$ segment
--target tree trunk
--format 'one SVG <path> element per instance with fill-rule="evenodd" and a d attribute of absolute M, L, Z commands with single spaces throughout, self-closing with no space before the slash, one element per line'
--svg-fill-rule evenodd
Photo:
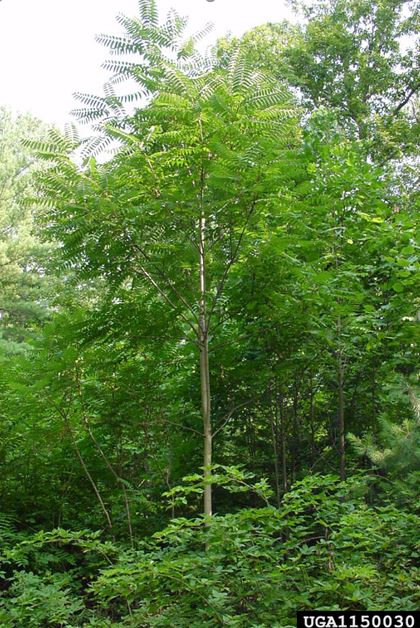
<path fill-rule="evenodd" d="M 201 404 L 203 424 L 204 446 L 203 467 L 204 465 L 204 479 L 209 480 L 211 476 L 211 472 L 210 467 L 212 463 L 212 437 L 211 414 L 210 382 L 209 375 L 208 342 L 207 333 L 205 333 L 200 342 L 200 371 L 201 393 Z M 204 487 L 204 514 L 212 516 L 212 485 L 206 483 Z"/>
<path fill-rule="evenodd" d="M 345 480 L 346 475 L 345 464 L 345 418 L 344 413 L 345 413 L 344 390 L 344 366 L 341 354 L 339 352 L 338 359 L 338 416 L 339 438 L 340 478 L 341 480 Z"/>
<path fill-rule="evenodd" d="M 208 345 L 208 325 L 206 307 L 206 280 L 205 247 L 205 218 L 202 212 L 200 219 L 199 231 L 200 235 L 199 250 L 200 297 L 199 334 L 200 370 L 201 398 L 201 406 L 203 425 L 204 447 L 203 460 L 205 485 L 204 486 L 204 514 L 208 516 L 212 516 L 212 486 L 210 482 L 211 477 L 212 451 L 211 399 L 210 388 L 209 358 Z"/>
<path fill-rule="evenodd" d="M 274 408 L 270 408 L 270 418 L 272 438 L 273 454 L 274 463 L 275 481 L 276 493 L 277 505 L 279 509 L 280 507 L 281 498 L 280 487 L 279 469 L 278 442 L 278 397 L 276 389 L 275 391 L 274 404 Z"/>
<path fill-rule="evenodd" d="M 312 381 L 311 382 L 310 405 L 310 420 L 311 442 L 311 464 L 313 465 L 315 462 L 315 404 L 314 402 L 315 392 Z"/>
<path fill-rule="evenodd" d="M 282 464 L 283 486 L 284 492 L 288 492 L 288 486 L 287 463 L 286 431 L 285 422 L 285 417 L 283 403 L 281 400 L 280 414 L 281 424 L 281 432 L 282 454 Z"/>
<path fill-rule="evenodd" d="M 292 426 L 293 433 L 293 437 L 292 466 L 291 471 L 292 479 L 293 483 L 296 479 L 298 465 L 298 461 L 301 455 L 300 434 L 300 425 L 298 409 L 299 409 L 299 389 L 296 379 L 294 382 L 294 388 L 292 410 L 293 428 Z"/>

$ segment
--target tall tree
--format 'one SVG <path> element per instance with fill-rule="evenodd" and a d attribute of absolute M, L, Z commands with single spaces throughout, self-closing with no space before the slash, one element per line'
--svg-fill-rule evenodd
<path fill-rule="evenodd" d="M 29 138 L 39 139 L 46 135 L 46 128 L 37 120 L 28 115 L 14 116 L 4 108 L 0 108 L 0 349 L 7 353 L 19 352 L 24 346 L 24 342 L 35 326 L 46 317 L 49 293 L 48 280 L 45 276 L 45 260 L 50 246 L 42 243 L 34 228 L 34 214 L 25 200 L 33 188 L 33 177 L 39 166 L 30 150 L 23 146 L 23 141 Z"/>
<path fill-rule="evenodd" d="M 287 22 L 268 24 L 254 28 L 245 34 L 240 41 L 243 50 L 256 68 L 271 72 L 279 80 L 297 88 L 303 104 L 309 111 L 321 107 L 334 109 L 347 133 L 365 141 L 372 160 L 382 163 L 416 153 L 419 121 L 418 98 L 420 85 L 418 36 L 419 16 L 417 4 L 408 0 L 321 0 L 291 0 L 290 3 L 300 18 L 298 26 Z M 223 66 L 238 40 L 228 37 L 218 40 L 217 54 Z"/>
<path fill-rule="evenodd" d="M 258 72 L 236 50 L 226 71 L 212 68 L 211 60 L 201 58 L 195 53 L 192 40 L 180 46 L 178 40 L 184 24 L 173 12 L 163 26 L 159 25 L 155 1 L 140 1 L 141 20 L 121 19 L 127 33 L 121 38 L 103 38 L 114 52 L 138 52 L 140 61 L 111 62 L 120 79 L 129 76 L 137 81 L 146 103 L 130 116 L 122 115 L 123 100 L 115 95 L 95 100 L 89 96 L 81 97 L 86 104 L 99 104 L 98 109 L 81 112 L 87 119 L 97 116 L 106 123 L 102 126 L 104 143 L 117 139 L 122 146 L 114 159 L 101 166 L 91 157 L 80 172 L 66 155 L 60 157 L 61 146 L 37 146 L 47 157 L 56 151 L 56 167 L 44 179 L 44 195 L 55 205 L 48 215 L 48 228 L 52 235 L 64 244 L 64 254 L 83 275 L 106 277 L 112 290 L 129 282 L 134 291 L 138 281 L 165 303 L 177 320 L 179 342 L 193 342 L 197 348 L 204 444 L 204 512 L 212 514 L 211 477 L 213 431 L 212 427 L 209 354 L 211 341 L 224 314 L 224 292 L 233 267 L 246 252 L 266 209 L 266 199 L 276 187 L 276 174 L 285 148 L 298 140 L 296 113 L 290 96 L 271 79 Z M 164 55 L 164 48 L 174 49 L 179 61 L 174 63 Z"/>
<path fill-rule="evenodd" d="M 284 53 L 294 74 L 293 82 L 300 88 L 308 106 L 325 106 L 336 109 L 342 122 L 361 139 L 368 140 L 372 157 L 380 161 L 401 156 L 403 147 L 405 153 L 416 151 L 416 134 L 418 130 L 418 103 L 416 108 L 416 96 L 420 88 L 418 34 L 418 5 L 408 0 L 324 0 L 318 3 L 312 0 L 292 1 L 292 5 L 307 19 L 300 36 Z"/>

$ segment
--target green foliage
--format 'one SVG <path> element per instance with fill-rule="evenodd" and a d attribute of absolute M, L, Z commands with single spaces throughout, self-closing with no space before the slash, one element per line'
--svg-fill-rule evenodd
<path fill-rule="evenodd" d="M 46 135 L 46 128 L 37 120 L 27 115 L 14 116 L 4 108 L 0 108 L 0 310 L 0 354 L 8 355 L 21 352 L 25 349 L 27 340 L 48 314 L 48 306 L 51 299 L 51 287 L 45 275 L 45 262 L 51 247 L 41 243 L 40 239 L 34 232 L 34 214 L 25 203 L 25 199 L 33 190 L 33 175 L 41 166 L 29 149 L 24 148 L 23 141 L 31 137 L 38 140 Z"/>
<path fill-rule="evenodd" d="M 418 55 L 418 9 L 415 4 L 406 0 L 389 0 L 378 2 L 374 0 L 366 0 L 311 2 L 292 2 L 306 15 L 307 23 L 299 40 L 284 52 L 295 74 L 295 82 L 302 90 L 304 97 L 317 106 L 326 105 L 335 109 L 343 122 L 349 129 L 353 128 L 360 139 L 370 140 L 373 158 L 400 158 L 402 145 L 406 154 L 416 150 L 415 138 L 418 124 L 414 108 L 411 112 L 409 104 L 414 102 L 419 80 L 417 63 Z"/>
<path fill-rule="evenodd" d="M 77 532 L 61 529 L 33 534 L 16 532 L 9 526 L 6 535 L 3 529 L 1 533 L 3 543 L 0 555 L 0 565 L 2 581 L 5 591 L 0 597 L 0 617 L 1 625 L 10 628 L 23 625 L 34 626 L 66 626 L 85 625 L 84 619 L 94 619 L 96 615 L 88 611 L 89 599 L 83 596 L 87 585 L 98 569 L 111 562 L 119 551 L 113 544 L 99 540 L 99 534 L 83 530 Z"/>
<path fill-rule="evenodd" d="M 197 474 L 190 475 L 183 478 L 183 484 L 175 487 L 164 493 L 163 496 L 169 498 L 172 507 L 178 506 L 182 504 L 187 504 L 189 497 L 194 494 L 202 495 L 204 487 L 206 483 L 211 483 L 224 488 L 230 493 L 236 493 L 253 492 L 269 506 L 268 500 L 273 494 L 268 482 L 264 479 L 257 482 L 251 482 L 255 477 L 253 473 L 247 472 L 243 469 L 239 467 L 228 467 L 221 465 L 212 465 L 211 470 L 211 475 L 207 478 Z"/>
<path fill-rule="evenodd" d="M 391 473 L 393 477 L 404 477 L 410 472 L 420 468 L 420 446 L 419 401 L 413 390 L 408 390 L 413 408 L 411 413 L 415 417 L 409 416 L 399 424 L 395 424 L 385 415 L 379 416 L 378 421 L 378 435 L 368 434 L 363 438 L 358 438 L 353 435 L 348 435 L 359 455 L 368 457 L 376 467 Z"/>
<path fill-rule="evenodd" d="M 347 133 L 365 141 L 372 160 L 383 163 L 389 159 L 401 159 L 417 152 L 418 118 L 418 102 L 416 98 L 419 85 L 418 60 L 418 27 L 419 15 L 416 3 L 405 0 L 343 0 L 337 1 L 289 0 L 292 7 L 303 21 L 298 27 L 287 23 L 269 24 L 254 28 L 242 37 L 241 45 L 256 67 L 270 71 L 281 81 L 296 86 L 308 111 L 324 106 L 335 111 Z M 218 41 L 217 54 L 221 64 L 225 64 L 235 42 L 234 38 L 225 38 Z"/>
<path fill-rule="evenodd" d="M 333 476 L 309 476 L 296 484 L 284 498 L 280 510 L 271 507 L 244 509 L 232 514 L 214 517 L 210 520 L 177 518 L 132 551 L 122 551 L 86 532 L 73 533 L 60 530 L 36 535 L 3 554 L 2 561 L 18 563 L 20 569 L 9 577 L 9 585 L 0 606 L 6 626 L 17 626 L 24 621 L 31 625 L 109 625 L 148 626 L 204 626 L 295 625 L 295 610 L 308 608 L 351 609 L 415 609 L 418 549 L 416 543 L 417 517 L 391 503 L 373 507 L 365 503 L 369 483 L 356 478 L 342 484 Z M 44 545 L 66 548 L 53 575 L 50 570 L 53 563 L 43 560 L 39 552 Z M 22 551 L 32 551 L 31 563 L 22 571 Z M 76 579 L 80 573 L 89 586 L 79 591 Z M 73 555 L 76 548 L 89 558 L 84 565 L 80 554 Z M 243 478 L 237 470 L 230 470 L 231 475 Z"/>
<path fill-rule="evenodd" d="M 364 485 L 358 481 L 343 485 L 330 477 L 309 477 L 296 485 L 284 500 L 280 511 L 273 508 L 243 510 L 236 514 L 213 518 L 207 527 L 201 520 L 175 520 L 130 564 L 104 570 L 93 587 L 100 600 L 114 600 L 120 598 L 129 601 L 132 614 L 127 625 L 169 625 L 175 616 L 179 626 L 220 625 L 244 626 L 253 625 L 294 625 L 296 609 L 313 608 L 397 608 L 400 603 L 406 608 L 415 608 L 415 564 L 418 551 L 414 550 L 416 518 L 391 506 L 370 510 L 364 503 Z M 395 550 L 396 544 L 411 545 L 403 557 Z"/>
<path fill-rule="evenodd" d="M 31 572 L 17 572 L 11 582 L 9 591 L 12 597 L 11 602 L 4 606 L 0 601 L 0 620 L 4 626 L 15 626 L 24 625 L 33 627 L 58 625 L 63 626 L 75 625 L 71 623 L 75 616 L 83 607 L 82 602 L 74 597 L 67 586 L 70 578 L 64 575 L 54 574 L 49 577 L 40 578 Z"/>
<path fill-rule="evenodd" d="M 45 132 L 30 119 L 1 116 L 0 196 L 0 504 L 0 624 L 6 628 L 75 626 L 294 626 L 296 609 L 416 609 L 418 518 L 416 514 L 419 451 L 416 380 L 418 317 L 415 166 L 412 158 L 417 120 L 413 106 L 416 75 L 409 53 L 416 13 L 401 1 L 306 2 L 306 23 L 297 28 L 287 24 L 259 26 L 239 40 L 222 38 L 211 55 L 199 55 L 195 44 L 210 28 L 186 39 L 186 20 L 173 12 L 161 23 L 155 0 L 139 0 L 138 18 L 118 17 L 123 35 L 98 37 L 112 55 L 105 65 L 113 76 L 103 96 L 79 95 L 81 120 L 94 123 L 94 137 L 81 142 L 75 129 Z M 203 429 L 202 388 L 210 389 L 212 430 Z M 213 444 L 215 464 L 202 467 L 203 434 Z M 200 516 L 202 496 L 213 489 L 214 516 Z M 199 386 L 204 346 L 209 350 L 209 370 Z M 106 146 L 116 148 L 108 162 L 94 156 Z M 136 85 L 134 93 L 120 95 L 125 78 Z"/>

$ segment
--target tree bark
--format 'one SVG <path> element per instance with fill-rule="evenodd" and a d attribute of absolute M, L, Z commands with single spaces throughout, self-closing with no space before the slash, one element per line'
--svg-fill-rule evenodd
<path fill-rule="evenodd" d="M 284 492 L 288 491 L 287 461 L 286 435 L 285 416 L 284 412 L 283 399 L 281 395 L 280 400 L 280 414 L 281 436 L 282 458 L 282 464 L 283 486 Z"/>
<path fill-rule="evenodd" d="M 315 462 L 315 404 L 314 402 L 315 392 L 312 381 L 311 382 L 310 405 L 310 420 L 311 442 L 311 464 L 313 465 Z"/>
<path fill-rule="evenodd" d="M 204 447 L 203 463 L 204 469 L 204 478 L 206 482 L 210 480 L 211 476 L 211 472 L 210 468 L 212 463 L 212 439 L 211 408 L 210 384 L 209 371 L 208 346 L 208 337 L 206 332 L 200 343 L 200 370 L 201 392 L 201 402 L 203 425 Z M 212 516 L 212 487 L 210 483 L 205 483 L 204 490 L 204 515 Z"/>
<path fill-rule="evenodd" d="M 272 407 L 270 410 L 270 418 L 272 438 L 273 454 L 274 463 L 275 479 L 276 493 L 277 505 L 280 509 L 281 496 L 280 489 L 279 468 L 278 443 L 278 397 L 277 392 L 275 389 L 274 406 L 274 413 Z"/>
<path fill-rule="evenodd" d="M 299 460 L 301 446 L 300 445 L 300 431 L 299 412 L 298 414 L 299 406 L 299 389 L 297 381 L 295 380 L 293 385 L 294 389 L 293 395 L 292 414 L 292 421 L 293 419 L 292 428 L 292 441 L 293 445 L 291 455 L 291 470 L 292 482 L 296 481 L 296 472 L 298 465 L 298 458 Z"/>
<path fill-rule="evenodd" d="M 203 454 L 204 478 L 204 513 L 207 517 L 212 515 L 212 487 L 211 483 L 212 445 L 211 404 L 209 362 L 208 335 L 208 326 L 206 306 L 206 278 L 205 233 L 205 219 L 203 210 L 200 217 L 199 230 L 199 260 L 200 294 L 199 336 L 201 400 L 201 408 L 203 424 L 204 449 Z"/>
<path fill-rule="evenodd" d="M 346 476 L 345 445 L 345 412 L 344 389 L 344 366 L 341 354 L 339 351 L 338 358 L 338 417 L 339 437 L 340 479 L 344 481 Z"/>

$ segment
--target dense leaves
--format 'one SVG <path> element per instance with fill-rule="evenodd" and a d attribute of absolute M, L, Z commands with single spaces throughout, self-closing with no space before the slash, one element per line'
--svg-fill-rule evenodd
<path fill-rule="evenodd" d="M 343 484 L 332 476 L 313 476 L 296 483 L 284 499 L 281 508 L 259 507 L 213 518 L 209 526 L 201 519 L 174 519 L 169 526 L 142 543 L 134 550 L 117 549 L 112 543 L 104 543 L 86 531 L 75 533 L 61 529 L 20 538 L 15 532 L 2 530 L 6 545 L 0 559 L 4 570 L 15 569 L 10 588 L 0 607 L 0 618 L 8 618 L 12 627 L 24 621 L 33 626 L 46 625 L 209 626 L 294 625 L 296 609 L 374 609 L 378 608 L 416 610 L 416 563 L 418 555 L 414 540 L 419 522 L 416 516 L 390 502 L 374 508 L 366 504 L 366 498 L 376 484 L 359 478 Z M 87 587 L 84 591 L 79 588 L 78 579 L 82 573 Z M 238 470 L 232 475 L 241 481 L 242 473 Z M 224 484 L 235 490 L 235 484 Z"/>
<path fill-rule="evenodd" d="M 297 609 L 415 609 L 419 526 L 415 507 L 419 457 L 419 406 L 416 375 L 418 325 L 415 168 L 416 72 L 412 58 L 416 13 L 409 2 L 383 1 L 298 3 L 306 18 L 300 25 L 261 25 L 238 41 L 226 37 L 206 56 L 195 45 L 210 30 L 185 38 L 186 21 L 173 12 L 162 23 L 154 0 L 139 0 L 139 18 L 118 17 L 123 34 L 97 37 L 112 54 L 106 65 L 112 76 L 103 96 L 80 95 L 79 119 L 94 124 L 90 140 L 79 141 L 74 127 L 64 136 L 23 117 L 14 122 L 5 111 L 1 118 L 0 277 L 1 286 L 0 461 L 0 624 L 6 626 L 294 626 Z M 126 78 L 132 92 L 123 93 Z"/>

